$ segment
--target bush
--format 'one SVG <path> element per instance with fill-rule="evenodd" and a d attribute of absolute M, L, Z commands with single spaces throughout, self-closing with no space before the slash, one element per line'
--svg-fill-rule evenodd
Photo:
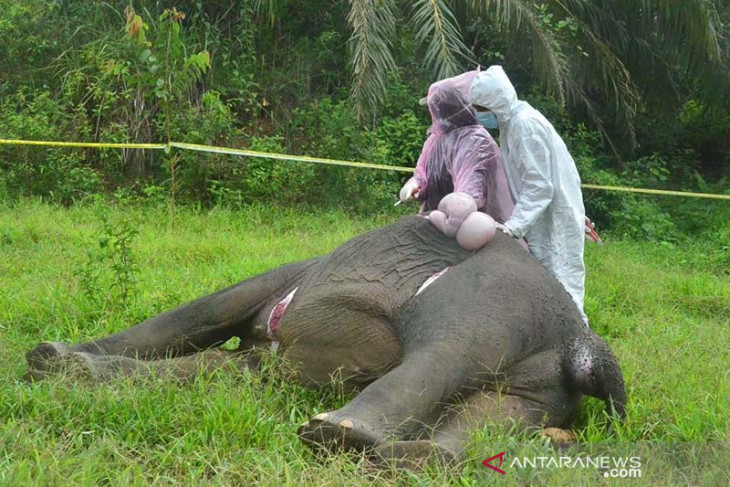
<path fill-rule="evenodd" d="M 380 132 L 369 130 L 358 125 L 346 101 L 335 102 L 327 98 L 294 111 L 289 126 L 292 153 L 350 161 L 389 165 L 403 165 L 403 161 L 391 157 L 391 149 L 397 147 L 395 138 L 388 138 L 387 128 Z M 367 212 L 392 201 L 402 179 L 395 171 L 327 166 L 322 165 L 315 168 L 316 186 L 301 188 L 313 196 L 306 201 L 327 206 L 334 206 Z M 407 115 L 401 119 L 389 121 L 390 126 L 402 130 L 413 123 L 414 118 Z M 396 152 L 396 157 L 413 157 L 414 142 L 410 141 Z"/>
<path fill-rule="evenodd" d="M 632 237 L 663 241 L 676 239 L 677 233 L 673 219 L 650 197 L 625 192 L 583 189 L 583 196 L 587 214 L 596 224 L 599 231 L 609 229 L 618 234 Z M 598 152 L 597 148 L 600 144 L 600 137 L 597 132 L 589 130 L 580 123 L 574 132 L 570 133 L 565 140 L 574 158 L 583 183 L 607 186 L 625 187 L 630 186 L 645 186 L 643 181 L 636 180 L 643 174 L 648 174 L 658 182 L 666 179 L 666 169 L 661 159 L 652 158 L 630 162 L 620 176 L 606 167 L 610 165 L 609 159 Z"/>
<path fill-rule="evenodd" d="M 78 199 L 103 190 L 101 174 L 86 164 L 87 151 L 83 149 L 50 148 L 41 146 L 10 146 L 0 146 L 0 166 L 3 184 L 12 195 L 38 195 L 63 204 L 69 204 Z M 83 139 L 89 131 L 85 118 L 79 114 L 80 110 L 52 97 L 50 91 L 43 89 L 36 92 L 22 91 L 8 98 L 0 106 L 0 117 L 3 121 L 4 136 L 11 139 L 44 140 L 65 140 L 70 133 L 72 139 Z"/>
<path fill-rule="evenodd" d="M 232 146 L 240 135 L 240 130 L 228 103 L 224 102 L 217 91 L 209 91 L 202 94 L 199 103 L 188 102 L 179 106 L 171 113 L 170 130 L 171 138 L 176 141 L 198 144 L 220 146 Z M 210 194 L 211 181 L 226 181 L 231 178 L 231 157 L 223 154 L 205 153 L 194 151 L 176 150 L 175 154 L 179 157 L 177 178 L 181 195 L 189 199 L 206 201 Z M 166 129 L 166 121 L 164 113 L 159 113 L 155 121 L 158 133 L 164 134 Z M 162 170 L 166 178 L 170 177 L 168 165 Z"/>
<path fill-rule="evenodd" d="M 313 200 L 317 185 L 317 169 L 314 164 L 307 163 L 259 158 L 246 158 L 236 162 L 240 167 L 239 177 L 243 195 L 243 201 L 248 202 L 272 201 L 285 204 L 296 204 Z M 280 153 L 285 152 L 282 144 L 283 140 L 280 136 L 251 137 L 250 150 L 273 153 Z"/>
<path fill-rule="evenodd" d="M 386 117 L 381 120 L 376 131 L 377 138 L 382 144 L 387 153 L 387 159 L 394 165 L 415 167 L 425 141 L 427 126 L 411 110 L 407 110 L 395 117 Z"/>

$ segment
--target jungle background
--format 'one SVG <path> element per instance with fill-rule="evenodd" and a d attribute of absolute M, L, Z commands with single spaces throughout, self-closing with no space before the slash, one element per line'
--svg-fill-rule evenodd
<path fill-rule="evenodd" d="M 642 1 L 412 0 L 404 3 L 391 0 L 265 0 L 156 2 L 48 0 L 0 0 L 0 126 L 2 138 L 99 142 L 163 142 L 170 140 L 414 167 L 429 124 L 427 109 L 418 104 L 431 82 L 475 67 L 504 64 L 520 95 L 542 111 L 567 141 L 584 183 L 728 193 L 730 118 L 728 70 L 730 3 L 726 1 Z M 365 214 L 388 211 L 406 174 L 386 171 L 347 169 L 187 152 L 167 156 L 159 151 L 0 146 L 0 198 L 34 196 L 67 206 L 94 195 L 121 192 L 128 197 L 167 198 L 208 206 L 260 203 L 294 206 L 338 207 Z M 601 230 L 667 242 L 709 230 L 708 237 L 716 238 L 718 218 L 727 217 L 727 206 L 702 201 L 585 190 L 587 211 Z"/>

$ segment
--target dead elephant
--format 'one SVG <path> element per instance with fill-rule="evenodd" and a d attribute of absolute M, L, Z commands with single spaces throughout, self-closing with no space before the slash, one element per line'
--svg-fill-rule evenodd
<path fill-rule="evenodd" d="M 330 384 L 333 373 L 359 392 L 345 407 L 317 415 L 299 428 L 300 438 L 308 444 L 363 449 L 390 463 L 436 455 L 441 459 L 458 459 L 471 430 L 489 420 L 514 419 L 523 427 L 565 426 L 574 419 L 582 393 L 602 399 L 619 415 L 623 415 L 626 398 L 622 374 L 616 359 L 604 340 L 586 327 L 566 290 L 515 242 L 499 232 L 488 245 L 476 252 L 464 250 L 422 218 L 413 216 L 349 240 L 329 255 L 281 267 L 153 318 L 117 334 L 82 344 L 43 343 L 27 353 L 30 377 L 46 376 L 67 360 L 83 362 L 96 377 L 148 373 L 180 375 L 194 374 L 196 367 L 214 367 L 229 355 L 245 365 L 250 354 L 212 349 L 234 336 L 240 336 L 243 351 L 270 343 L 284 360 L 294 365 L 300 380 L 312 388 Z"/>

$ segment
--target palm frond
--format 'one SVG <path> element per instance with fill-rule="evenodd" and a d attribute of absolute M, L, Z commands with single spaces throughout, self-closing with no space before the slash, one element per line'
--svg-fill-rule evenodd
<path fill-rule="evenodd" d="M 509 30 L 511 36 L 516 43 L 527 43 L 530 47 L 533 66 L 537 75 L 563 104 L 566 98 L 566 88 L 569 78 L 569 71 L 562 45 L 550 25 L 543 22 L 533 0 L 471 0 L 475 8 L 492 13 L 500 24 Z"/>
<path fill-rule="evenodd" d="M 707 60 L 713 61 L 721 58 L 721 49 L 719 41 L 719 36 L 721 27 L 719 14 L 712 1 L 704 0 L 642 0 L 641 5 L 645 12 L 643 20 L 656 28 L 660 37 L 673 46 L 678 48 L 679 52 L 690 63 Z"/>
<path fill-rule="evenodd" d="M 653 46 L 673 73 L 677 82 L 688 83 L 703 87 L 697 91 L 698 96 L 713 105 L 727 97 L 730 91 L 727 80 L 728 56 L 727 19 L 722 20 L 728 9 L 728 1 L 708 0 L 642 0 L 641 4 L 644 11 L 642 27 L 654 34 L 646 41 L 654 41 Z"/>
<path fill-rule="evenodd" d="M 351 95 L 356 116 L 361 120 L 373 113 L 382 102 L 387 88 L 387 73 L 397 71 L 392 49 L 392 43 L 396 33 L 396 9 L 395 0 L 350 0 L 351 6 L 348 21 L 352 29 L 352 34 L 348 42 L 351 53 L 353 79 Z"/>
<path fill-rule="evenodd" d="M 263 18 L 268 19 L 270 25 L 274 25 L 280 8 L 287 3 L 287 0 L 252 0 L 253 11 Z"/>
<path fill-rule="evenodd" d="M 628 48 L 631 37 L 622 27 L 618 17 L 611 10 L 598 9 L 595 2 L 588 0 L 555 0 L 555 4 L 561 11 L 561 17 L 570 19 L 579 27 L 575 40 L 580 46 L 580 51 L 568 60 L 572 75 L 568 80 L 566 88 L 569 97 L 583 104 L 591 117 L 596 118 L 591 112 L 593 106 L 585 94 L 588 90 L 605 94 L 613 105 L 613 112 L 620 121 L 629 140 L 633 144 L 635 140 L 634 120 L 640 100 L 639 90 L 630 71 L 619 56 L 622 52 L 621 46 Z"/>
<path fill-rule="evenodd" d="M 463 68 L 462 60 L 472 61 L 472 55 L 464 43 L 457 22 L 446 0 L 415 0 L 413 4 L 412 24 L 416 27 L 416 39 L 419 44 L 426 45 L 425 62 L 432 70 L 437 80 L 459 74 Z"/>

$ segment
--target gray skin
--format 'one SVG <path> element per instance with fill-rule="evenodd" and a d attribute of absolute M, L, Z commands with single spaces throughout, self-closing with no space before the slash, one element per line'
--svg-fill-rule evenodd
<path fill-rule="evenodd" d="M 299 428 L 300 439 L 311 445 L 366 450 L 380 462 L 404 466 L 434 456 L 443 461 L 458 460 L 471 431 L 490 421 L 515 421 L 521 428 L 562 427 L 571 424 L 583 393 L 605 400 L 611 411 L 623 417 L 626 398 L 623 379 L 617 360 L 603 339 L 586 327 L 569 295 L 556 280 L 514 240 L 499 232 L 485 247 L 476 252 L 464 250 L 421 217 L 413 216 L 349 240 L 327 256 L 280 267 L 101 339 L 81 344 L 44 343 L 27 353 L 30 379 L 45 377 L 69 363 L 80 363 L 98 380 L 128 374 L 148 374 L 179 379 L 193 376 L 199 369 L 228 365 L 256 367 L 254 354 L 219 350 L 214 347 L 238 335 L 244 352 L 267 344 L 266 323 L 273 307 L 296 286 L 297 293 L 278 324 L 279 356 L 294 366 L 301 383 L 317 388 L 331 384 L 333 376 L 341 377 L 346 387 L 361 391 L 346 405 L 335 411 L 319 414 Z M 447 273 L 416 295 L 426 278 L 451 265 Z"/>

